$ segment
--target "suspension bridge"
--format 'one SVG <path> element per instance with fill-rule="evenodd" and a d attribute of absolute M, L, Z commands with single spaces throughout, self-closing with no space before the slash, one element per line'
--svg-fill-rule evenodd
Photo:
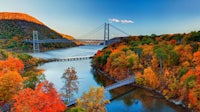
<path fill-rule="evenodd" d="M 105 91 L 109 91 L 117 88 L 120 87 L 127 85 L 128 85 L 135 82 L 135 76 L 133 76 L 135 75 L 131 76 L 121 81 L 119 81 L 111 85 L 105 87 L 104 89 Z M 77 99 L 75 99 L 71 101 L 67 104 L 68 107 L 76 104 L 77 103 Z"/>
<path fill-rule="evenodd" d="M 93 30 L 82 36 L 83 38 L 81 39 L 68 40 L 68 39 L 39 39 L 38 31 L 33 31 L 33 39 L 31 40 L 24 40 L 23 42 L 29 43 L 33 45 L 33 52 L 40 52 L 40 48 L 39 45 L 43 43 L 67 43 L 80 42 L 86 44 L 99 44 L 108 45 L 112 43 L 119 41 L 117 40 L 111 39 L 110 41 L 110 38 L 119 37 L 126 37 L 130 35 L 117 27 L 111 24 L 107 23 L 104 24 L 103 24 Z M 95 37 L 94 35 L 101 31 L 102 30 L 103 30 L 103 39 L 99 39 L 93 38 Z M 119 36 L 119 34 L 118 34 L 114 36 L 113 35 L 110 28 L 112 28 L 117 31 L 121 33 L 122 35 L 123 33 L 123 36 Z M 82 39 L 85 37 L 89 37 L 90 36 L 88 35 L 93 36 L 92 39 Z M 98 36 L 102 35 L 102 33 L 102 32 L 98 35 Z"/>

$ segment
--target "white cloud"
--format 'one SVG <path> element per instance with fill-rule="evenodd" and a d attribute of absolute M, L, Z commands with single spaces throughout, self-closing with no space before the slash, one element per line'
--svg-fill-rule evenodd
<path fill-rule="evenodd" d="M 131 20 L 121 20 L 121 23 L 126 24 L 130 24 L 135 23 Z"/>
<path fill-rule="evenodd" d="M 112 23 L 113 22 L 127 24 L 131 24 L 135 22 L 131 20 L 125 20 L 127 19 L 122 20 L 114 18 L 108 20 L 110 21 L 108 22 Z"/>
<path fill-rule="evenodd" d="M 116 22 L 116 23 L 120 22 L 120 20 L 115 18 L 109 19 L 110 22 L 113 23 L 111 22 Z"/>

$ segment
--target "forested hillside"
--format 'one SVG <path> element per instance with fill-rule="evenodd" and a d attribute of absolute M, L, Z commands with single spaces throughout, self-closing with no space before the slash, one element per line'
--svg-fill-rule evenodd
<path fill-rule="evenodd" d="M 39 32 L 39 39 L 52 39 L 67 38 L 69 37 L 70 39 L 73 38 L 73 37 L 65 35 L 65 37 L 61 36 L 63 35 L 51 29 L 38 20 L 26 14 L 18 13 L 13 13 L 4 12 L 0 13 L 0 48 L 6 49 L 17 50 L 29 51 L 32 50 L 32 46 L 31 44 L 23 43 L 20 41 L 27 39 L 32 39 L 32 33 L 35 29 L 36 30 Z M 71 46 L 75 46 L 75 43 L 67 44 L 59 43 L 55 43 L 53 44 L 41 44 L 41 49 L 44 50 L 59 48 L 69 47 Z"/>
<path fill-rule="evenodd" d="M 153 34 L 150 36 L 133 36 L 126 38 L 119 42 L 111 45 L 107 47 L 102 50 L 97 52 L 92 61 L 92 66 L 98 68 L 108 74 L 112 77 L 121 80 L 131 75 L 136 75 L 136 84 L 141 86 L 148 87 L 160 91 L 165 98 L 178 104 L 182 104 L 196 111 L 200 111 L 200 32 L 192 32 L 187 34 L 172 34 L 160 35 L 158 36 Z"/>

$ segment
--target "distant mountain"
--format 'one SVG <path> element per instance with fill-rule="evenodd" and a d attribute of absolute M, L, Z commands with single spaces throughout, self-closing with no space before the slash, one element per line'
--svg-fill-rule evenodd
<path fill-rule="evenodd" d="M 35 23 L 42 25 L 44 25 L 44 24 L 35 18 L 29 15 L 22 13 L 18 13 L 4 12 L 0 12 L 0 20 L 22 20 Z"/>
<path fill-rule="evenodd" d="M 39 34 L 39 39 L 58 39 L 65 38 L 71 40 L 75 39 L 72 36 L 61 34 L 51 29 L 43 23 L 38 20 L 35 18 L 29 15 L 21 13 L 2 12 L 0 12 L 0 48 L 12 49 L 17 50 L 31 50 L 31 48 L 32 46 L 25 43 L 22 46 L 20 42 L 22 41 L 20 40 L 31 39 L 32 39 L 32 32 L 35 30 L 37 30 Z M 41 47 L 44 50 L 67 47 L 76 45 L 74 44 L 76 43 L 68 44 L 64 43 L 66 44 L 60 43 L 55 44 L 50 43 L 52 44 L 42 44 Z M 6 39 L 10 39 L 10 41 L 15 40 L 15 42 L 12 42 L 2 41 Z"/>

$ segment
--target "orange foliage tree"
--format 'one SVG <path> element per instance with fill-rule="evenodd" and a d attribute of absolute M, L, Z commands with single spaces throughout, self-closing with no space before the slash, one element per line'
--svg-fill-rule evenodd
<path fill-rule="evenodd" d="M 189 102 L 188 107 L 190 108 L 194 108 L 195 106 L 195 111 L 200 111 L 200 100 L 199 102 L 200 96 L 200 86 L 199 83 L 197 87 L 190 90 L 189 89 L 188 98 Z"/>
<path fill-rule="evenodd" d="M 196 52 L 193 54 L 193 61 L 196 63 L 194 64 L 200 65 L 200 51 Z"/>
<path fill-rule="evenodd" d="M 23 69 L 24 67 L 24 66 L 21 60 L 10 57 L 6 60 L 1 60 L 0 63 L 0 99 L 1 101 L 8 102 L 12 101 L 12 99 L 13 95 L 17 93 L 17 91 L 21 89 L 22 87 L 22 82 L 23 80 L 20 74 L 19 75 L 19 71 Z"/>
<path fill-rule="evenodd" d="M 194 108 L 196 112 L 197 111 L 200 111 L 200 100 L 199 102 L 200 96 L 200 88 L 199 90 L 200 86 L 200 67 L 198 66 L 194 69 L 192 69 L 188 71 L 185 75 L 184 74 L 182 78 L 181 76 L 181 80 L 185 85 L 185 86 L 189 92 L 188 92 L 187 96 L 188 102 L 188 107 L 190 108 Z"/>
<path fill-rule="evenodd" d="M 29 88 L 24 89 L 19 91 L 19 93 L 14 96 L 15 103 L 14 104 L 14 108 L 13 110 L 17 112 L 63 112 L 66 108 L 65 104 L 62 101 L 60 97 L 57 92 L 53 86 L 53 84 L 48 82 L 49 81 L 44 81 L 37 86 L 35 90 L 33 90 Z"/>
<path fill-rule="evenodd" d="M 190 65 L 190 63 L 189 63 L 192 59 L 192 47 L 189 45 L 178 45 L 176 46 L 175 46 L 174 50 L 175 48 L 175 52 L 176 50 L 179 54 L 183 54 L 181 55 L 180 56 L 180 61 L 179 59 L 180 65 L 181 65 L 186 67 Z"/>
<path fill-rule="evenodd" d="M 5 73 L 8 71 L 17 71 L 18 72 L 24 68 L 24 65 L 22 61 L 18 59 L 11 57 L 10 57 L 6 60 L 1 60 L 0 63 L 0 75 L 4 74 Z"/>
<path fill-rule="evenodd" d="M 23 80 L 21 76 L 18 72 L 12 71 L 10 71 L 6 73 L 1 76 L 0 77 L 0 100 L 3 101 L 8 102 L 12 101 L 12 99 L 13 95 L 17 93 L 17 91 L 19 91 L 22 87 L 22 82 Z"/>
<path fill-rule="evenodd" d="M 138 84 L 147 86 L 155 89 L 159 87 L 160 83 L 160 81 L 159 81 L 157 76 L 154 72 L 151 67 L 148 67 L 144 69 L 144 74 L 139 74 L 141 73 L 137 74 L 136 75 L 136 83 Z"/>

